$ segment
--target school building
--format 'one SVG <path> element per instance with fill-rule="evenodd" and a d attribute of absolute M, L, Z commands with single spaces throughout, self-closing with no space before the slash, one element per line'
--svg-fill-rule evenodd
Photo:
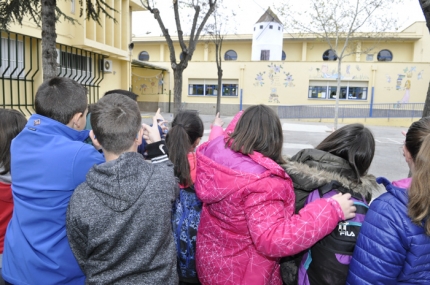
<path fill-rule="evenodd" d="M 223 59 L 222 66 L 224 73 L 222 86 L 218 86 L 214 43 L 208 38 L 203 37 L 198 44 L 193 56 L 183 74 L 182 101 L 184 108 L 198 110 L 203 114 L 211 114 L 215 113 L 216 93 L 221 92 L 222 115 L 232 115 L 242 108 L 256 104 L 266 104 L 272 106 L 281 117 L 290 117 L 299 116 L 299 112 L 311 114 L 326 109 L 328 117 L 333 117 L 333 108 L 336 98 L 337 61 L 335 56 L 324 41 L 311 34 L 291 34 L 283 33 L 283 24 L 269 8 L 259 19 L 256 14 L 256 24 L 249 29 L 252 34 L 229 35 L 225 37 L 222 47 Z M 362 37 L 354 40 L 350 54 L 342 60 L 340 102 L 342 107 L 353 113 L 362 106 L 367 106 L 364 112 L 369 113 L 369 106 L 372 106 L 371 116 L 390 116 L 389 110 L 397 110 L 399 114 L 418 116 L 422 110 L 430 78 L 430 35 L 424 22 L 416 22 L 401 31 L 381 34 L 378 38 Z M 137 94 L 141 110 L 150 111 L 160 107 L 167 112 L 173 97 L 173 78 L 168 47 L 163 37 L 136 37 L 132 39 L 134 44 L 132 66 L 132 90 Z M 178 59 L 181 53 L 178 41 L 175 39 L 175 50 Z"/>
<path fill-rule="evenodd" d="M 74 25 L 62 19 L 56 24 L 57 40 L 57 50 L 58 76 L 71 78 L 86 86 L 89 91 L 89 103 L 95 102 L 107 91 L 113 89 L 124 89 L 129 90 L 131 86 L 131 51 L 133 47 L 131 37 L 131 20 L 133 11 L 143 11 L 140 0 L 107 0 L 106 3 L 117 11 L 111 12 L 116 22 L 101 14 L 100 25 L 92 20 L 85 20 L 85 10 L 80 18 L 81 8 L 85 9 L 86 1 L 70 0 L 72 1 L 57 1 L 57 6 L 66 14 L 80 22 Z M 34 96 L 43 79 L 41 51 L 41 29 L 32 21 L 28 19 L 23 21 L 23 25 L 11 24 L 9 31 L 1 31 L 0 57 L 0 108 L 14 108 L 20 110 L 26 115 L 33 114 Z"/>

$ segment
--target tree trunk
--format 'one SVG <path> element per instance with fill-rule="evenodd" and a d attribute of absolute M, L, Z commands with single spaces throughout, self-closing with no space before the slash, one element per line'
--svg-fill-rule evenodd
<path fill-rule="evenodd" d="M 422 117 L 425 117 L 430 116 L 430 83 L 429 81 L 429 86 L 427 92 L 425 103 L 423 111 Z"/>
<path fill-rule="evenodd" d="M 216 109 L 215 116 L 219 111 L 220 113 L 220 104 L 222 93 L 222 81 L 223 71 L 221 67 L 221 65 L 220 63 L 217 67 L 218 73 L 217 72 L 218 78 L 218 85 L 217 98 Z"/>
<path fill-rule="evenodd" d="M 185 106 L 182 106 L 182 90 L 183 72 L 184 68 L 182 68 L 179 63 L 174 70 L 174 114 L 177 114 L 180 110 L 185 109 Z"/>
<path fill-rule="evenodd" d="M 430 33 L 430 2 L 429 4 L 430 1 L 420 0 L 420 5 L 422 10 L 425 17 L 427 27 Z M 427 92 L 425 103 L 423 111 L 422 117 L 425 117 L 430 116 L 430 83 L 429 81 L 429 86 Z"/>
<path fill-rule="evenodd" d="M 341 60 L 342 59 L 338 58 L 338 66 L 337 83 L 336 96 L 335 111 L 334 124 L 334 128 L 336 131 L 338 127 L 338 123 L 339 105 L 339 100 L 341 95 L 340 93 L 341 75 Z"/>
<path fill-rule="evenodd" d="M 57 60 L 56 41 L 56 37 L 57 37 L 55 24 L 56 20 L 56 0 L 42 0 L 41 3 L 42 29 L 42 58 L 43 80 L 45 81 L 57 76 Z"/>

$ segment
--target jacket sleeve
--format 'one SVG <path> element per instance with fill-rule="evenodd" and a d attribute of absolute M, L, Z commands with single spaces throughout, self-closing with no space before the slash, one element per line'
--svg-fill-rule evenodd
<path fill-rule="evenodd" d="M 351 262 L 347 280 L 347 284 L 397 284 L 396 278 L 400 273 L 405 262 L 407 243 L 405 230 L 403 226 L 401 215 L 394 209 L 389 200 L 376 199 L 371 205 L 364 222 L 360 231 Z"/>
<path fill-rule="evenodd" d="M 343 214 L 338 203 L 331 199 L 320 199 L 309 204 L 296 215 L 293 214 L 294 208 L 294 194 L 291 181 L 276 178 L 268 177 L 257 182 L 249 186 L 249 194 L 244 198 L 245 208 L 245 213 L 252 240 L 258 251 L 267 256 L 276 257 L 290 256 L 309 248 L 326 235 L 332 231 L 343 217 Z"/>
<path fill-rule="evenodd" d="M 83 143 L 79 150 L 76 154 L 73 167 L 73 180 L 75 185 L 77 186 L 85 181 L 86 175 L 93 165 L 104 163 L 105 161 L 104 155 L 98 152 L 93 146 Z"/>
<path fill-rule="evenodd" d="M 223 135 L 224 131 L 222 127 L 220 126 L 212 125 L 211 128 L 211 130 L 208 141 L 210 141 L 214 139 L 219 136 Z"/>
<path fill-rule="evenodd" d="M 86 234 L 82 233 L 82 231 L 79 227 L 79 224 L 77 220 L 77 213 L 75 212 L 73 199 L 68 206 L 66 217 L 66 229 L 68 241 L 71 249 L 79 265 L 85 274 L 86 249 L 87 250 L 88 239 Z"/>

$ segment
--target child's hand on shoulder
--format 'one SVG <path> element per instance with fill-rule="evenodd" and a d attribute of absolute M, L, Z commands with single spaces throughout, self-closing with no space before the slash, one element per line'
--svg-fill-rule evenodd
<path fill-rule="evenodd" d="M 344 214 L 344 219 L 347 220 L 355 217 L 356 208 L 353 204 L 353 200 L 351 200 L 351 194 L 347 193 L 345 194 L 339 193 L 331 197 L 334 200 L 338 202 Z"/>
<path fill-rule="evenodd" d="M 214 126 L 218 126 L 222 127 L 224 125 L 224 121 L 220 118 L 219 111 L 216 115 L 216 116 L 212 124 Z"/>
<path fill-rule="evenodd" d="M 146 124 L 143 123 L 142 125 L 143 129 L 143 137 L 148 144 L 160 141 L 161 139 L 160 134 L 158 129 L 157 118 L 155 115 L 153 118 L 153 122 L 152 126 L 150 126 Z"/>

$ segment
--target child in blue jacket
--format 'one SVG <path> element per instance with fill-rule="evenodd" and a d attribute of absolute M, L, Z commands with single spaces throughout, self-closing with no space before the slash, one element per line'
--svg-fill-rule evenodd
<path fill-rule="evenodd" d="M 14 203 L 14 211 L 6 233 L 3 257 L 3 277 L 7 284 L 84 284 L 85 277 L 71 251 L 66 234 L 66 210 L 71 196 L 75 188 L 85 180 L 85 176 L 92 165 L 103 163 L 104 157 L 94 148 L 100 144 L 95 141 L 93 146 L 83 142 L 89 135 L 89 131 L 84 131 L 87 109 L 87 89 L 69 78 L 54 78 L 44 82 L 38 89 L 35 99 L 35 114 L 31 116 L 21 133 L 12 141 L 11 152 L 12 191 Z"/>
<path fill-rule="evenodd" d="M 404 156 L 412 172 L 412 178 L 403 179 L 392 183 L 383 177 L 376 180 L 385 186 L 388 191 L 372 202 L 361 229 L 350 266 L 347 283 L 352 285 L 363 284 L 430 284 L 430 221 L 429 217 L 430 211 L 430 188 L 429 184 L 430 170 L 430 117 L 425 117 L 412 124 L 408 130 L 403 148 Z"/>

